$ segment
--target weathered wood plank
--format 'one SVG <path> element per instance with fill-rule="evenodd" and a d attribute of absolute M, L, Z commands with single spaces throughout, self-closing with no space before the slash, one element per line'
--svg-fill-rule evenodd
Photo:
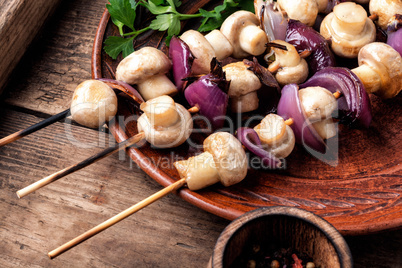
<path fill-rule="evenodd" d="M 24 58 L 18 66 L 13 75 L 14 79 L 10 83 L 6 90 L 8 93 L 6 102 L 13 105 L 27 108 L 32 110 L 51 114 L 55 114 L 69 107 L 72 94 L 76 86 L 83 81 L 91 78 L 91 54 L 93 41 L 98 24 L 107 0 L 91 0 L 89 1 L 63 1 L 43 31 L 41 37 L 29 50 L 28 56 Z M 21 81 L 21 76 L 26 76 L 30 78 Z"/>
<path fill-rule="evenodd" d="M 16 0 L 8 1 L 4 0 L 0 0 L 0 48 L 1 46 L 0 57 L 2 60 L 0 67 L 0 93 L 1 93 L 12 71 L 25 52 L 28 46 L 34 38 L 48 17 L 48 16 L 52 14 L 61 0 L 55 0 L 51 1 L 41 0 L 32 1 Z"/>
<path fill-rule="evenodd" d="M 71 135 L 80 140 L 82 145 L 94 145 L 90 148 L 85 148 L 72 144 L 68 137 L 66 123 L 57 123 L 0 149 L 0 238 L 0 267 L 7 267 L 140 267 L 204 267 L 209 258 L 216 240 L 227 221 L 205 212 L 190 205 L 174 195 L 170 195 L 53 260 L 49 260 L 46 253 L 157 191 L 162 188 L 135 166 L 125 154 L 114 155 L 55 182 L 20 200 L 14 192 L 38 179 L 100 151 L 104 146 L 114 142 L 113 137 L 101 132 L 76 126 L 71 126 Z M 21 127 L 37 122 L 40 118 L 8 110 L 1 112 L 0 129 L 0 137 L 7 135 Z"/>

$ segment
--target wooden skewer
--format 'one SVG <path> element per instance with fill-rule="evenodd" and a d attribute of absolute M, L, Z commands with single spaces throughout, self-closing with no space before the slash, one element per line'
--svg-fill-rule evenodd
<path fill-rule="evenodd" d="M 19 131 L 1 139 L 0 140 L 0 147 L 5 145 L 22 138 L 34 132 L 62 119 L 66 117 L 70 114 L 70 109 L 68 109 L 64 111 L 50 117 L 27 128 Z"/>
<path fill-rule="evenodd" d="M 194 113 L 195 113 L 199 112 L 200 108 L 198 104 L 196 104 L 196 105 L 188 109 L 189 112 L 193 114 Z"/>
<path fill-rule="evenodd" d="M 372 20 L 373 21 L 377 20 L 379 17 L 377 14 L 373 14 L 368 17 L 368 18 Z"/>
<path fill-rule="evenodd" d="M 182 187 L 186 182 L 186 178 L 183 178 L 170 185 L 136 204 L 118 214 L 106 221 L 100 224 L 86 232 L 57 248 L 48 253 L 49 258 L 52 259 L 56 257 L 66 251 L 83 242 L 93 236 L 108 228 L 122 220 L 138 211 L 163 197 L 172 192 Z"/>
<path fill-rule="evenodd" d="M 104 150 L 84 160 L 79 163 L 66 168 L 52 174 L 20 190 L 16 193 L 19 198 L 21 198 L 49 184 L 59 179 L 68 175 L 102 159 L 112 154 L 135 144 L 145 138 L 145 133 L 141 132 L 136 135 L 130 138 Z M 187 110 L 191 113 L 195 113 L 199 111 L 199 107 L 197 105 Z"/>
<path fill-rule="evenodd" d="M 274 62 L 268 67 L 268 71 L 272 73 L 276 72 L 281 66 L 280 65 L 276 60 L 275 62 Z"/>
<path fill-rule="evenodd" d="M 299 53 L 299 55 L 300 57 L 305 59 L 306 58 L 311 55 L 312 51 L 310 50 L 305 50 Z"/>
<path fill-rule="evenodd" d="M 46 185 L 51 183 L 61 178 L 70 174 L 87 166 L 116 152 L 126 148 L 135 144 L 145 138 L 145 133 L 141 132 L 136 135 L 130 138 L 104 150 L 99 153 L 92 156 L 86 159 L 79 163 L 66 168 L 61 170 L 46 177 L 18 191 L 17 192 L 17 197 L 21 198 L 41 188 Z"/>

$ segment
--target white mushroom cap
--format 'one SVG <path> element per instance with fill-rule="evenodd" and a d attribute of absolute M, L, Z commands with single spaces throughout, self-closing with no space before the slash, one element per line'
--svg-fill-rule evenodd
<path fill-rule="evenodd" d="M 318 12 L 318 6 L 317 1 L 309 0 L 278 0 L 277 3 L 279 4 L 280 8 L 284 10 L 287 14 L 289 18 L 300 21 L 305 24 L 309 26 L 313 26 L 315 22 Z"/>
<path fill-rule="evenodd" d="M 317 86 L 315 87 L 307 87 L 299 90 L 299 97 L 304 111 L 308 119 L 312 122 L 331 117 L 331 115 L 337 107 L 337 100 L 330 91 L 322 87 Z"/>
<path fill-rule="evenodd" d="M 261 88 L 262 85 L 259 79 L 252 71 L 248 70 L 248 66 L 241 61 L 224 65 L 223 70 L 225 72 L 226 78 L 230 83 L 228 94 L 230 98 L 230 107 L 233 112 L 240 113 L 249 112 L 257 109 L 259 105 L 259 101 L 258 96 L 256 91 Z"/>
<path fill-rule="evenodd" d="M 241 61 L 228 64 L 223 67 L 223 71 L 225 72 L 226 78 L 230 83 L 230 85 L 228 93 L 229 97 L 239 97 L 260 89 L 262 85 L 259 79 L 252 71 L 248 70 L 248 66 Z"/>
<path fill-rule="evenodd" d="M 73 94 L 71 106 L 72 119 L 82 125 L 93 128 L 98 127 L 108 121 L 113 117 L 114 117 L 117 111 L 117 98 L 113 90 L 106 84 L 97 80 L 87 80 L 78 85 Z"/>
<path fill-rule="evenodd" d="M 199 74 L 206 74 L 210 72 L 210 65 L 212 58 L 216 57 L 215 50 L 204 36 L 200 32 L 193 30 L 189 30 L 184 32 L 180 37 L 189 47 L 191 51 L 195 58 L 192 65 L 192 74 L 196 75 Z"/>
<path fill-rule="evenodd" d="M 226 132 L 217 132 L 212 134 L 205 139 L 203 144 L 204 148 L 204 151 L 208 152 L 212 155 L 215 162 L 216 167 L 217 167 L 221 183 L 225 186 L 229 186 L 237 183 L 241 181 L 246 177 L 248 166 L 247 157 L 245 152 L 239 140 L 234 137 L 233 135 Z"/>
<path fill-rule="evenodd" d="M 254 129 L 257 133 L 260 139 L 266 150 L 275 156 L 279 158 L 284 158 L 288 156 L 293 150 L 295 145 L 295 137 L 292 129 L 287 125 L 286 125 L 284 120 L 281 116 L 274 114 L 268 114 Z"/>
<path fill-rule="evenodd" d="M 281 86 L 292 83 L 299 84 L 303 82 L 307 79 L 309 71 L 307 62 L 302 58 L 300 56 L 293 45 L 281 40 L 275 40 L 270 43 L 274 43 L 285 46 L 288 50 L 284 50 L 279 48 L 272 47 L 272 49 L 275 53 L 275 60 L 270 66 L 270 67 L 275 65 L 280 66 L 275 76 L 278 82 Z"/>
<path fill-rule="evenodd" d="M 402 1 L 400 0 L 371 0 L 369 4 L 369 6 L 370 14 L 374 15 L 374 14 L 378 15 L 378 17 L 377 24 L 384 30 L 386 29 L 392 18 L 395 14 L 402 14 Z"/>
<path fill-rule="evenodd" d="M 365 45 L 375 41 L 376 35 L 376 31 L 374 23 L 367 16 L 367 14 L 363 7 L 353 2 L 344 2 L 335 6 L 333 12 L 327 15 L 322 22 L 320 28 L 320 32 L 323 37 L 327 39 L 331 39 L 331 47 L 335 54 L 342 57 L 353 58 L 357 57 L 359 50 Z"/>
<path fill-rule="evenodd" d="M 222 33 L 229 41 L 232 45 L 233 49 L 233 57 L 238 58 L 244 58 L 251 55 L 257 56 L 262 54 L 266 51 L 265 45 L 268 41 L 268 38 L 263 30 L 259 27 L 260 23 L 258 17 L 252 13 L 248 11 L 237 11 L 229 16 L 222 24 L 220 30 Z"/>
<path fill-rule="evenodd" d="M 364 85 L 367 92 L 375 94 L 385 99 L 394 97 L 402 90 L 402 57 L 397 51 L 387 44 L 378 42 L 374 42 L 363 47 L 360 51 L 358 57 L 359 67 L 352 70 L 360 79 Z"/>
<path fill-rule="evenodd" d="M 231 44 L 227 38 L 223 35 L 221 31 L 220 31 L 216 29 L 205 35 L 205 37 L 209 43 L 210 43 L 214 50 L 216 55 L 217 60 L 222 60 L 230 56 L 233 52 L 233 48 Z"/>
<path fill-rule="evenodd" d="M 116 69 L 116 80 L 123 81 L 129 84 L 137 84 L 142 82 L 148 79 L 153 76 L 159 75 L 168 73 L 172 66 L 170 59 L 161 51 L 156 48 L 152 47 L 144 47 L 132 53 L 121 61 L 118 65 Z"/>
<path fill-rule="evenodd" d="M 187 109 L 186 109 L 181 105 L 176 103 L 176 109 L 179 115 L 179 119 L 173 125 L 169 126 L 158 126 L 152 125 L 148 117 L 145 113 L 140 116 L 137 121 L 138 132 L 144 132 L 146 140 L 151 144 L 156 147 L 163 148 L 171 148 L 176 147 L 184 143 L 192 133 L 193 125 L 192 117 L 191 116 Z"/>
<path fill-rule="evenodd" d="M 161 51 L 153 47 L 144 47 L 132 53 L 121 61 L 117 67 L 116 72 L 116 80 L 123 81 L 129 84 L 137 84 L 139 92 L 145 100 L 148 100 L 163 95 L 175 95 L 178 91 L 176 87 L 165 74 L 168 73 L 172 66 L 170 59 Z"/>

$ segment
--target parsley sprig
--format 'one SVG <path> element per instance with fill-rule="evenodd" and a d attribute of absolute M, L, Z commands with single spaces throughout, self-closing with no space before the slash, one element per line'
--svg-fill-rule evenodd
<path fill-rule="evenodd" d="M 136 37 L 142 33 L 150 30 L 167 31 L 167 36 L 166 41 L 169 42 L 172 36 L 180 34 L 181 28 L 180 21 L 196 18 L 201 18 L 201 25 L 197 31 L 204 32 L 219 28 L 225 19 L 234 12 L 241 9 L 248 10 L 252 12 L 254 11 L 253 1 L 247 0 L 224 0 L 222 4 L 217 6 L 211 11 L 200 9 L 198 13 L 192 14 L 182 14 L 176 10 L 182 3 L 178 0 L 138 0 L 109 0 L 109 4 L 106 5 L 111 17 L 113 23 L 118 27 L 120 36 L 109 36 L 104 43 L 104 49 L 107 54 L 115 60 L 120 53 L 125 57 L 134 51 L 133 42 Z M 147 27 L 137 30 L 134 25 L 138 6 L 142 6 L 149 10 L 155 17 Z M 125 32 L 125 29 L 129 29 L 129 32 Z"/>

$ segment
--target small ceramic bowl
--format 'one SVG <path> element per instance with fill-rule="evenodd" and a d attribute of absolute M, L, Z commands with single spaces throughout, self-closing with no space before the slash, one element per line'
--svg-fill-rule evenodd
<path fill-rule="evenodd" d="M 291 249 L 311 257 L 316 267 L 327 267 L 334 268 L 339 267 L 346 268 L 353 267 L 353 262 L 349 247 L 339 232 L 330 224 L 319 216 L 305 210 L 291 207 L 280 207 L 267 207 L 254 210 L 246 213 L 236 219 L 227 226 L 221 234 L 216 243 L 212 256 L 210 260 L 209 267 L 217 268 L 230 267 L 240 267 L 239 264 L 251 258 L 248 262 L 248 266 L 253 266 L 253 261 L 250 252 L 258 252 L 259 250 L 276 251 L 283 249 Z"/>

